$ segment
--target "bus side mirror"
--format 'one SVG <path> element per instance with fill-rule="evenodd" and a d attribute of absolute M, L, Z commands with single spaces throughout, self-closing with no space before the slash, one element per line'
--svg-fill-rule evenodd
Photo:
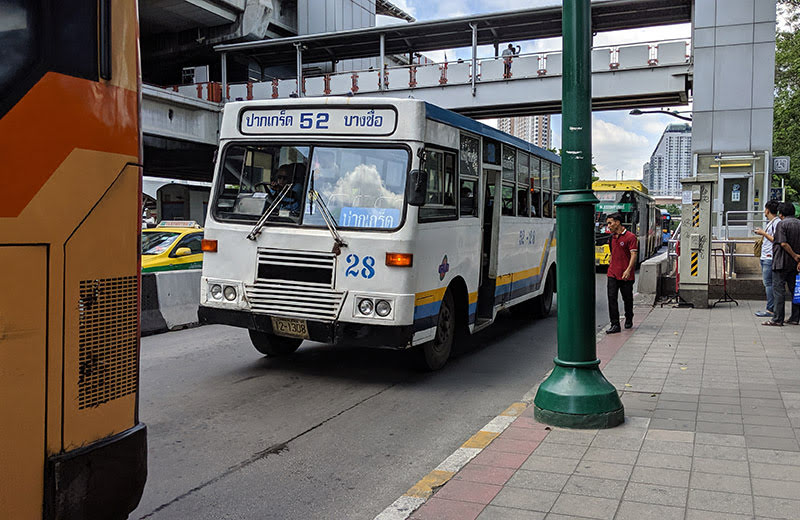
<path fill-rule="evenodd" d="M 427 193 L 427 186 L 428 178 L 426 172 L 422 170 L 413 170 L 409 173 L 406 190 L 406 193 L 408 204 L 412 206 L 422 206 L 425 204 Z"/>

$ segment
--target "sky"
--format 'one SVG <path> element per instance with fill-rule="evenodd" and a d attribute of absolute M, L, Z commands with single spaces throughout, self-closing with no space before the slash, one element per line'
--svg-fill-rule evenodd
<path fill-rule="evenodd" d="M 600 179 L 642 179 L 642 165 L 648 161 L 666 126 L 671 123 L 682 123 L 683 121 L 669 116 L 654 114 L 631 116 L 629 110 L 594 112 L 592 124 L 593 157 Z M 391 0 L 394 4 L 412 15 L 419 21 L 444 19 L 473 14 L 489 13 L 534 7 L 560 5 L 559 0 Z M 640 43 L 690 37 L 690 24 L 677 25 L 601 33 L 594 38 L 594 46 L 603 46 L 630 43 Z M 521 46 L 521 53 L 556 51 L 561 49 L 560 37 L 540 40 L 514 43 Z M 460 58 L 467 59 L 471 58 L 471 48 L 453 49 L 423 53 L 438 62 Z M 553 115 L 552 122 L 554 148 L 559 148 L 561 141 L 561 115 Z M 493 55 L 493 47 L 481 45 L 478 49 L 478 58 Z M 378 25 L 398 22 L 393 18 L 378 16 Z M 669 107 L 682 111 L 691 111 L 691 106 Z M 496 120 L 484 120 L 489 124 L 496 125 Z"/>

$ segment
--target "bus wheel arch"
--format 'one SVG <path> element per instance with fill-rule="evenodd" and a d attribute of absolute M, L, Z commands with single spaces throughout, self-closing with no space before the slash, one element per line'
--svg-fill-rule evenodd
<path fill-rule="evenodd" d="M 453 294 L 452 286 L 448 286 L 442 299 L 438 315 L 433 339 L 417 346 L 412 351 L 414 364 L 420 371 L 433 371 L 441 369 L 449 359 L 457 332 L 457 319 L 455 301 Z"/>
<path fill-rule="evenodd" d="M 450 282 L 447 291 L 452 293 L 456 322 L 456 334 L 455 339 L 459 339 L 465 337 L 469 334 L 469 293 L 466 283 L 462 277 L 457 276 Z"/>
<path fill-rule="evenodd" d="M 533 299 L 533 307 L 534 315 L 538 318 L 544 318 L 550 315 L 552 308 L 553 298 L 553 294 L 556 293 L 556 268 L 553 264 L 548 270 L 545 278 L 543 281 L 543 290 L 542 294 Z"/>

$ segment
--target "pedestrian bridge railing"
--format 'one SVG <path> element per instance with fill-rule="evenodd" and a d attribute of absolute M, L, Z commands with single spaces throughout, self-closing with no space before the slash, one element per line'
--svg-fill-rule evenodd
<path fill-rule="evenodd" d="M 385 68 L 382 82 L 378 70 L 362 70 L 307 76 L 303 78 L 303 96 L 348 95 L 441 87 L 505 81 L 558 76 L 562 76 L 562 52 L 556 51 L 524 54 L 510 57 L 492 57 L 475 60 L 475 77 L 471 60 L 460 60 L 437 63 L 419 64 Z M 598 73 L 653 68 L 686 64 L 690 61 L 689 40 L 670 40 L 593 48 L 591 56 L 592 73 Z M 224 94 L 228 101 L 294 97 L 298 95 L 298 82 L 296 78 L 228 84 Z M 166 87 L 187 97 L 194 97 L 214 102 L 221 102 L 223 97 L 222 84 L 215 82 Z"/>

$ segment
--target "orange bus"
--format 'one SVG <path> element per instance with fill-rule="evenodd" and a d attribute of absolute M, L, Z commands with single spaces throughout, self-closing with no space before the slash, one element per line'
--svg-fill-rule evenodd
<path fill-rule="evenodd" d="M 0 282 L 0 517 L 18 520 L 62 518 L 100 519 L 126 518 L 140 500 L 146 477 L 146 429 L 138 417 L 139 369 L 139 241 L 141 222 L 141 150 L 137 3 L 133 0 L 2 0 L 0 8 Z"/>

